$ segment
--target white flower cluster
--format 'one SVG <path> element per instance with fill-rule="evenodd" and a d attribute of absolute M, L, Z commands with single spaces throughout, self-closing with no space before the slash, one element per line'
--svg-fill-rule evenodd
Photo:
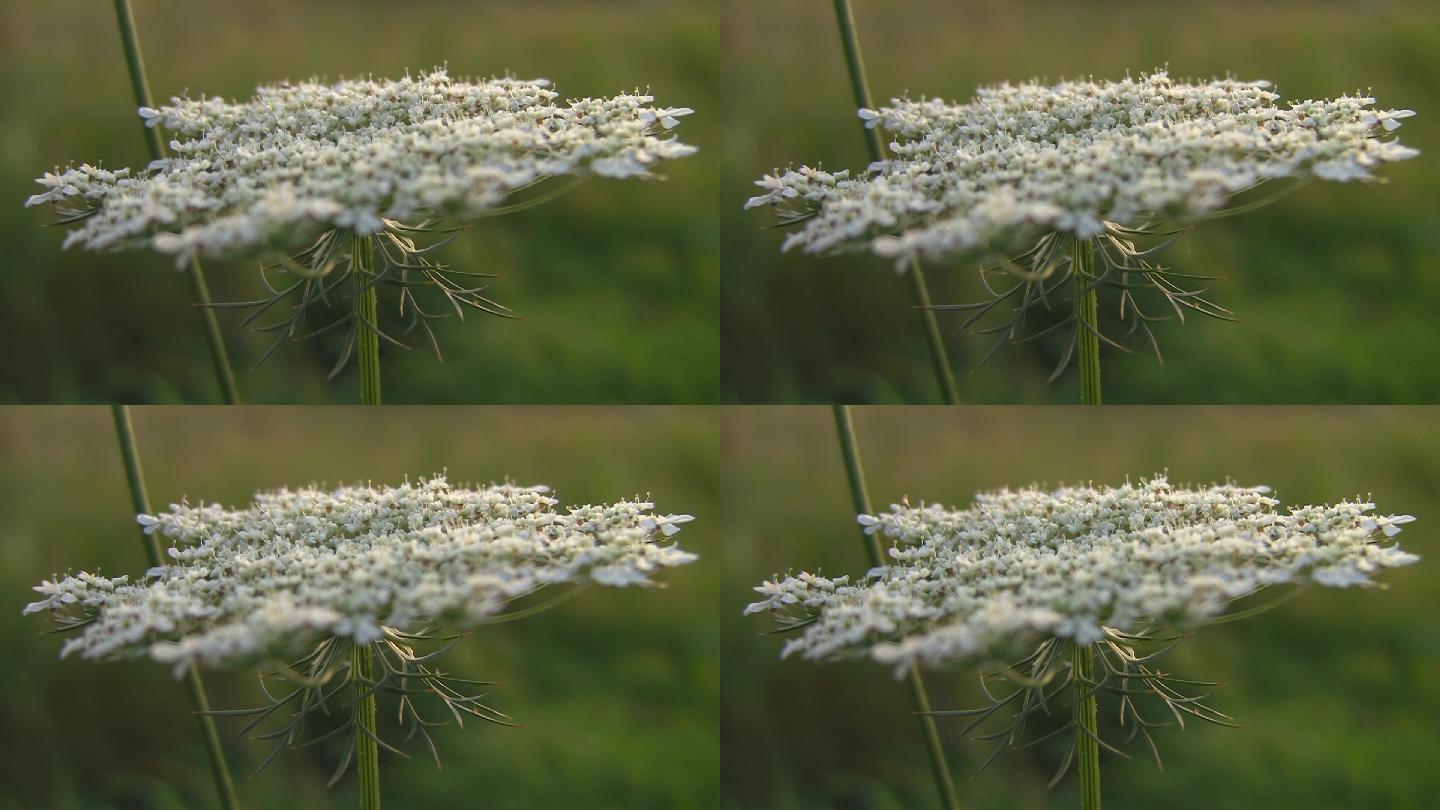
<path fill-rule="evenodd" d="M 400 487 L 283 490 L 258 494 L 251 507 L 231 511 L 216 505 L 173 505 L 168 513 L 137 518 L 147 531 L 169 538 L 171 564 L 150 570 L 143 583 L 82 573 L 44 582 L 35 589 L 46 597 L 25 607 L 25 614 L 48 611 L 62 624 L 84 624 L 61 651 L 99 660 L 144 654 L 181 668 L 192 661 L 215 666 L 279 660 L 319 637 L 338 636 L 363 644 L 381 638 L 381 626 L 414 633 L 437 623 L 464 629 L 501 612 L 509 602 L 546 586 L 589 581 L 608 586 L 648 585 L 656 571 L 698 559 L 667 542 L 691 516 L 653 514 L 653 504 L 634 500 L 558 511 L 546 488 L 498 485 L 483 489 L 452 488 L 442 476 Z"/>
<path fill-rule="evenodd" d="M 766 598 L 747 607 L 746 613 L 774 611 L 787 623 L 805 623 L 783 651 L 821 660 L 866 654 L 902 669 L 915 662 L 999 662 L 1050 636 L 1088 645 L 1102 638 L 1104 628 L 1135 632 L 1157 623 L 1176 628 L 1194 627 L 1222 613 L 1229 603 L 1269 586 L 1309 582 L 1330 586 L 1367 585 L 1378 570 L 1415 563 L 1419 558 L 1385 542 L 1413 517 L 1372 515 L 1374 504 L 1357 501 L 1279 511 L 1267 488 L 1226 485 L 1192 489 L 1172 487 L 1163 476 L 1117 488 L 1072 487 L 1047 492 L 1036 488 L 980 494 L 970 509 L 955 512 L 938 506 L 892 506 L 891 513 L 858 518 L 867 531 L 893 539 L 889 565 L 873 570 L 863 585 L 804 573 L 767 582 L 755 589 Z"/>
<path fill-rule="evenodd" d="M 313 82 L 260 87 L 252 100 L 238 104 L 218 99 L 172 99 L 172 106 L 139 110 L 147 125 L 162 125 L 173 133 L 172 157 L 152 164 L 147 172 L 111 171 L 87 165 L 47 174 L 37 181 L 47 190 L 28 199 L 27 206 L 49 204 L 77 224 L 64 243 L 98 251 L 144 244 L 181 257 L 191 251 L 227 255 L 288 251 L 333 228 L 351 230 L 362 236 L 386 230 L 388 220 L 411 222 L 437 215 L 463 221 L 485 213 L 516 191 L 557 176 L 591 174 L 613 178 L 648 177 L 657 161 L 694 154 L 695 149 L 666 135 L 690 109 L 651 106 L 652 96 L 638 94 L 558 103 L 546 80 L 458 81 L 441 70 L 393 81 L 351 80 L 330 85 Z"/>
<path fill-rule="evenodd" d="M 783 244 L 813 252 L 863 248 L 891 258 L 1010 255 L 1046 233 L 1058 232 L 1084 239 L 1102 234 L 1108 222 L 1132 229 L 1157 221 L 1188 222 L 1222 208 L 1235 194 L 1279 178 L 1367 179 L 1378 164 L 1414 157 L 1417 151 L 1383 138 L 1414 112 L 1407 110 L 1373 110 L 1374 99 L 1357 95 L 1278 106 L 1268 83 L 1226 79 L 1194 84 L 1173 81 L 1164 70 L 1117 82 L 1076 81 L 1047 86 L 1036 83 L 981 88 L 973 102 L 955 106 L 939 100 L 894 100 L 891 107 L 859 111 L 868 127 L 882 126 L 894 136 L 890 157 L 861 175 L 802 167 L 757 180 L 764 193 L 749 200 L 746 207 L 771 206 L 784 221 L 806 220 Z"/>

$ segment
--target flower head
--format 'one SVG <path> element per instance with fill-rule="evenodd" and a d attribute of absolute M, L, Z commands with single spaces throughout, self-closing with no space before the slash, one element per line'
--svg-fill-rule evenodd
<path fill-rule="evenodd" d="M 590 174 L 612 178 L 650 177 L 657 163 L 696 151 L 667 134 L 690 109 L 652 106 L 653 97 L 641 93 L 560 102 L 546 80 L 458 80 L 441 70 L 396 80 L 355 79 L 326 85 L 315 81 L 261 86 L 250 101 L 230 102 L 217 98 L 175 98 L 169 106 L 139 110 L 146 126 L 163 126 L 172 133 L 171 156 L 141 171 L 108 171 L 85 164 L 40 177 L 44 192 L 31 197 L 26 205 L 50 205 L 76 224 L 64 243 L 93 250 L 145 246 L 183 258 L 193 251 L 219 256 L 266 256 L 299 250 L 324 233 L 336 229 L 361 236 L 395 232 L 437 217 L 464 221 L 490 213 L 510 195 L 553 177 Z"/>
<path fill-rule="evenodd" d="M 292 283 L 268 284 L 271 294 L 253 303 L 246 325 L 268 312 L 289 314 L 259 328 L 277 335 L 266 356 L 287 340 L 350 327 L 332 376 L 342 369 L 362 331 L 409 348 L 359 311 L 360 292 L 378 287 L 395 290 L 406 333 L 423 330 L 439 355 L 430 321 L 469 309 L 508 317 L 509 310 L 483 294 L 485 272 L 456 270 L 435 260 L 433 253 L 468 222 L 541 204 L 570 187 L 563 185 L 537 193 L 536 188 L 562 177 L 651 178 L 658 163 L 696 152 L 669 134 L 692 109 L 654 106 L 652 96 L 640 93 L 562 101 L 545 80 L 458 80 L 439 70 L 391 81 L 368 79 L 261 86 L 251 101 L 175 98 L 169 106 L 138 111 L 147 126 L 162 126 L 172 132 L 171 155 L 140 171 L 104 169 L 85 164 L 46 174 L 37 181 L 46 190 L 29 198 L 27 206 L 49 205 L 72 229 L 63 243 L 98 251 L 146 246 L 173 256 L 179 267 L 195 254 L 260 260 L 263 268 L 297 277 Z M 304 322 L 310 309 L 343 297 L 352 299 L 341 318 L 319 326 Z M 428 291 L 439 305 L 421 304 L 419 292 Z"/>
<path fill-rule="evenodd" d="M 812 253 L 867 251 L 894 260 L 899 270 L 918 257 L 979 262 L 990 297 L 982 302 L 937 307 L 967 312 L 962 332 L 993 312 L 1005 319 L 978 331 L 998 335 L 994 346 L 1022 338 L 1026 313 L 1037 303 L 1046 305 L 1096 289 L 1118 297 L 1119 319 L 1146 336 L 1159 355 L 1152 323 L 1193 312 L 1229 320 L 1231 314 L 1192 286 L 1196 276 L 1177 273 L 1154 262 L 1154 254 L 1196 221 L 1261 205 L 1292 189 L 1297 180 L 1372 180 L 1378 166 L 1419 154 L 1388 137 L 1413 110 L 1374 110 L 1374 98 L 1359 95 L 1281 104 L 1267 82 L 1224 79 L 1195 83 L 1173 81 L 1164 70 L 1116 82 L 1074 81 L 1045 86 L 1037 82 L 981 88 L 972 102 L 955 105 L 936 99 L 894 99 L 890 107 L 859 112 L 867 127 L 882 127 L 893 137 L 887 156 L 863 172 L 829 171 L 807 166 L 768 174 L 756 183 L 764 192 L 748 200 L 746 208 L 766 207 L 795 229 L 782 245 Z M 1064 370 L 1082 327 L 1102 331 L 1073 317 L 1038 334 L 1069 323 L 1071 339 L 1054 374 Z M 1142 309 L 1139 292 L 1162 300 L 1163 310 Z M 1245 193 L 1262 186 L 1279 188 L 1276 193 Z"/>
<path fill-rule="evenodd" d="M 631 501 L 559 509 L 546 488 L 501 485 L 478 489 L 453 487 L 441 476 L 396 487 L 347 487 L 329 491 L 312 488 L 259 493 L 246 509 L 180 504 L 157 516 L 138 516 L 143 528 L 168 540 L 168 564 L 152 569 L 140 581 L 81 573 L 44 582 L 36 588 L 45 598 L 26 606 L 25 613 L 47 612 L 77 632 L 61 651 L 101 660 L 145 655 L 183 670 L 191 661 L 211 666 L 271 664 L 331 638 L 360 645 L 414 638 L 439 625 L 462 630 L 486 622 L 514 602 L 546 589 L 589 582 L 607 586 L 650 585 L 658 571 L 697 559 L 668 540 L 689 516 L 654 514 L 651 502 Z"/>
<path fill-rule="evenodd" d="M 1413 157 L 1417 152 L 1385 138 L 1412 110 L 1373 111 L 1374 98 L 1355 96 L 1279 104 L 1268 83 L 1223 79 L 1200 83 L 1178 82 L 1160 71 L 1116 82 L 1075 81 L 1046 86 L 1037 82 L 981 88 L 973 102 L 957 105 L 934 99 L 895 99 L 890 107 L 859 112 L 867 127 L 881 127 L 894 136 L 889 156 L 860 174 L 800 167 L 757 180 L 764 193 L 749 200 L 747 207 L 771 207 L 784 218 L 804 222 L 784 243 L 811 252 L 864 248 L 887 257 L 1007 256 L 1051 232 L 1085 240 L 1119 229 L 1137 229 L 1157 221 L 1188 222 L 1222 208 L 1235 195 L 1266 182 L 1285 178 L 1368 179 L 1379 164 Z"/>
<path fill-rule="evenodd" d="M 1006 490 L 977 495 L 975 506 L 956 512 L 936 505 L 893 507 L 890 513 L 859 517 L 866 530 L 890 538 L 889 562 L 858 582 L 806 574 L 778 577 L 755 588 L 765 598 L 748 606 L 746 613 L 771 612 L 798 630 L 783 652 L 821 660 L 863 656 L 904 669 L 911 664 L 994 664 L 1054 640 L 1085 646 L 1107 639 L 1139 636 L 1157 625 L 1185 630 L 1219 617 L 1235 601 L 1272 586 L 1309 583 L 1338 587 L 1370 585 L 1376 572 L 1418 561 L 1389 541 L 1413 517 L 1375 515 L 1373 503 L 1357 501 L 1282 509 L 1266 488 L 1225 485 L 1191 489 L 1173 486 L 1161 475 L 1133 486 Z"/>

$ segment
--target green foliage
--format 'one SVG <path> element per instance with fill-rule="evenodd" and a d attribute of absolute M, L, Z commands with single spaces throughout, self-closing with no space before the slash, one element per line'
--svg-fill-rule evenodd
<path fill-rule="evenodd" d="M 1313 184 L 1271 206 L 1242 216 L 1204 224 L 1156 257 L 1180 273 L 1220 276 L 1207 297 L 1237 313 L 1239 325 L 1195 317 L 1154 325 L 1166 362 L 1158 366 L 1143 333 L 1126 340 L 1130 353 L 1103 349 L 1106 403 L 1281 402 L 1428 402 L 1440 397 L 1440 367 L 1414 361 L 1440 352 L 1440 283 L 1437 235 L 1440 129 L 1417 123 L 1401 141 L 1422 151 L 1419 159 L 1383 170 L 1387 184 Z M 725 122 L 721 219 L 724 253 L 722 382 L 727 399 L 746 402 L 937 402 L 938 393 L 907 283 L 894 276 L 888 262 L 868 256 L 822 257 L 778 253 L 781 236 L 760 213 L 740 210 L 755 176 L 794 161 L 861 169 L 868 161 L 829 4 L 739 2 L 727 8 L 726 79 L 732 89 Z M 1186 4 L 1183 11 L 1165 3 L 969 2 L 897 0 L 858 5 L 856 21 L 876 102 L 907 92 L 964 101 L 978 85 L 1036 77 L 1116 77 L 1167 65 L 1175 77 L 1223 75 L 1270 79 L 1285 99 L 1323 98 L 1372 88 L 1381 105 L 1440 115 L 1440 69 L 1428 55 L 1440 48 L 1440 6 L 1396 0 L 1359 7 L 1298 1 L 1258 4 L 1227 0 Z M 1048 386 L 1045 379 L 1065 350 L 1067 332 L 1002 350 L 972 375 L 994 337 L 956 334 L 969 313 L 939 313 L 964 402 L 1076 402 L 1079 375 L 1073 371 Z M 925 270 L 936 305 L 985 300 L 975 268 L 929 263 Z M 1038 332 L 1069 314 L 1033 317 L 1028 326 Z M 1102 320 L 1114 321 L 1118 300 L 1101 298 Z M 982 327 L 1005 322 L 997 312 Z"/>
<path fill-rule="evenodd" d="M 503 728 L 477 722 L 432 730 L 445 768 L 438 773 L 422 740 L 410 741 L 407 760 L 382 751 L 382 791 L 390 807 L 462 807 L 486 796 L 507 808 L 714 808 L 718 789 L 718 566 L 706 562 L 717 555 L 720 526 L 716 473 L 719 439 L 715 413 L 700 409 L 456 409 L 391 407 L 378 411 L 357 408 L 249 409 L 135 409 L 135 425 L 152 498 L 158 509 L 186 495 L 229 504 L 247 504 L 256 489 L 289 483 L 411 480 L 446 468 L 454 482 L 501 479 L 550 484 L 568 503 L 598 502 L 647 494 L 698 516 L 684 531 L 685 543 L 703 562 L 668 573 L 661 590 L 591 588 L 538 616 L 479 629 L 445 657 L 445 668 L 457 676 L 502 682 L 486 690 L 486 703 L 513 716 L 524 728 Z M 207 807 L 214 788 L 183 685 L 156 663 L 101 664 L 57 657 L 60 640 L 19 615 L 29 587 L 40 577 L 80 564 L 112 574 L 144 572 L 145 566 L 108 413 L 101 409 L 0 409 L 0 506 L 10 518 L 0 553 L 0 590 L 12 596 L 13 610 L 0 615 L 0 724 L 17 731 L 0 737 L 0 808 Z M 248 779 L 274 743 L 230 739 L 246 719 L 218 717 L 244 808 L 356 806 L 354 772 L 328 792 L 324 787 L 345 748 L 340 738 L 277 757 L 261 774 Z M 251 708 L 264 702 L 254 675 L 208 671 L 206 681 L 214 709 Z M 388 742 L 396 742 L 395 705 L 382 697 L 379 722 Z"/>
<path fill-rule="evenodd" d="M 319 76 L 394 75 L 446 64 L 454 75 L 513 74 L 551 78 L 564 96 L 607 95 L 649 86 L 661 101 L 695 107 L 685 137 L 702 154 L 665 168 L 666 182 L 652 183 L 592 181 L 540 208 L 481 221 L 438 256 L 460 269 L 500 274 L 485 292 L 524 319 L 509 322 L 477 315 L 440 322 L 435 329 L 446 360 L 436 361 L 422 332 L 409 335 L 412 352 L 384 346 L 385 400 L 396 403 L 556 402 L 710 402 L 717 399 L 719 268 L 713 219 L 718 153 L 718 11 L 708 2 L 597 4 L 570 0 L 548 3 L 299 3 L 280 0 L 199 6 L 174 0 L 137 3 L 137 23 L 153 93 L 160 101 L 185 91 L 247 99 L 258 83 Z M 59 249 L 63 228 L 42 228 L 46 214 L 20 207 L 39 173 L 74 160 L 115 167 L 148 163 L 111 8 L 73 3 L 13 3 L 0 6 L 0 87 L 14 112 L 0 121 L 0 180 L 12 203 L 0 219 L 0 238 L 7 247 L 5 294 L 0 297 L 0 339 L 8 349 L 0 376 L 0 401 L 220 401 L 186 280 L 165 257 L 145 251 L 98 255 Z M 324 382 L 344 334 L 284 347 L 253 372 L 271 336 L 237 329 L 245 314 L 229 309 L 219 314 L 246 402 L 353 402 L 359 386 L 354 366 L 333 383 Z M 254 300 L 265 292 L 254 264 L 208 261 L 205 266 L 216 302 Z M 404 328 L 396 312 L 380 313 L 387 332 Z"/>
<path fill-rule="evenodd" d="M 904 408 L 853 408 L 856 431 L 875 509 L 907 498 L 964 506 L 975 491 L 1030 483 L 1117 482 L 1167 469 L 1174 480 L 1272 485 L 1284 504 L 1326 502 L 1372 494 L 1383 509 L 1419 516 L 1401 545 L 1423 557 L 1419 564 L 1391 572 L 1385 593 L 1314 588 L 1256 618 L 1204 628 L 1158 662 L 1169 675 L 1222 685 L 1189 688 L 1245 726 L 1234 730 L 1197 722 L 1150 730 L 1165 762 L 1158 770 L 1142 738 L 1123 746 L 1132 760 L 1101 752 L 1105 805 L 1122 808 L 1422 808 L 1433 803 L 1440 777 L 1428 764 L 1440 756 L 1431 718 L 1440 714 L 1440 679 L 1433 662 L 1440 651 L 1432 610 L 1440 578 L 1440 543 L 1426 522 L 1440 489 L 1440 423 L 1431 409 L 1243 408 Z M 824 409 L 750 408 L 727 422 L 723 488 L 734 504 L 723 549 L 722 644 L 722 789 L 726 807 L 872 810 L 934 806 L 934 785 L 905 685 L 887 667 L 867 661 L 821 665 L 777 658 L 782 641 L 740 613 L 751 598 L 745 588 L 780 570 L 819 567 L 829 576 L 864 573 L 866 565 L 829 413 Z M 1028 749 L 1006 752 L 973 779 L 995 743 L 963 739 L 970 717 L 937 718 L 964 808 L 1075 807 L 1079 786 L 1073 774 L 1045 792 L 1066 751 L 1066 735 Z M 988 704 L 972 671 L 926 671 L 934 710 L 973 709 Z M 1101 736 L 1118 745 L 1125 737 L 1114 696 L 1100 696 Z M 1036 738 L 1069 720 L 1063 708 L 1052 721 L 1037 717 L 1029 732 Z M 1161 720 L 1165 709 L 1144 707 L 1147 720 Z"/>

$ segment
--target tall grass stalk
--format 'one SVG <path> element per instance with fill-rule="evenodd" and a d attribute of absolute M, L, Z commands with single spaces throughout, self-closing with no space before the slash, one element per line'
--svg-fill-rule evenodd
<path fill-rule="evenodd" d="M 211 714 L 207 693 L 200 672 L 193 662 L 186 671 L 186 681 L 211 767 L 212 775 L 223 810 L 236 810 L 239 806 L 233 782 L 221 746 L 220 739 Z M 134 511 L 138 514 L 153 515 L 145 483 L 132 424 L 127 405 L 112 405 L 112 412 Z M 155 567 L 162 565 L 162 557 L 156 535 L 141 531 L 141 537 L 149 565 Z"/>
<path fill-rule="evenodd" d="M 358 359 L 362 403 L 366 405 L 382 405 L 380 372 L 377 279 L 373 271 L 373 243 L 370 238 L 356 235 L 354 239 L 352 260 L 355 264 L 356 291 L 355 308 L 356 348 Z"/>
<path fill-rule="evenodd" d="M 216 379 L 226 404 L 238 404 L 240 399 L 232 367 L 213 306 L 204 272 L 198 256 L 192 254 L 187 265 L 192 295 L 200 314 Z M 133 15 L 129 0 L 113 0 L 125 56 L 137 107 L 154 107 L 146 75 Z M 142 123 L 141 127 L 152 160 L 161 160 L 165 155 L 165 148 L 158 126 L 146 126 Z"/>
<path fill-rule="evenodd" d="M 953 374 L 935 314 L 921 264 L 917 258 L 908 262 L 908 273 L 917 310 L 920 316 L 934 371 L 945 404 L 958 404 L 959 399 Z M 866 76 L 850 0 L 834 0 L 834 7 L 854 97 L 857 108 L 870 109 L 874 108 Z M 881 161 L 885 156 L 878 130 L 861 125 L 871 163 Z"/>
<path fill-rule="evenodd" d="M 911 664 L 906 675 L 915 711 L 920 721 L 927 751 L 942 806 L 947 810 L 957 810 L 960 806 L 932 712 L 929 697 L 918 665 Z M 848 405 L 832 405 L 842 455 L 856 514 L 873 515 L 851 416 Z M 871 568 L 883 565 L 884 558 L 877 535 L 861 532 L 862 540 Z"/>
<path fill-rule="evenodd" d="M 1079 366 L 1081 382 L 1081 403 L 1087 405 L 1102 405 L 1100 369 L 1097 279 L 1093 271 L 1093 246 L 1089 240 L 1076 240 L 1073 257 L 1075 264 L 1074 282 L 1077 288 L 1075 301 L 1076 313 L 1076 349 L 1079 355 Z"/>

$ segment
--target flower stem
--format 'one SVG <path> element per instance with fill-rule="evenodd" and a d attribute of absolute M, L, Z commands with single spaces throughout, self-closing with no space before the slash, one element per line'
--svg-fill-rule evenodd
<path fill-rule="evenodd" d="M 1100 810 L 1101 806 L 1097 706 L 1093 668 L 1093 652 L 1091 647 L 1076 645 L 1073 652 L 1073 664 L 1074 668 L 1072 687 L 1075 691 L 1074 721 L 1076 725 L 1077 764 L 1081 785 L 1081 810 Z"/>
<path fill-rule="evenodd" d="M 188 266 L 192 295 L 200 314 L 216 379 L 226 404 L 237 404 L 240 399 L 232 367 L 211 299 L 203 268 L 198 257 L 192 253 Z M 137 107 L 154 107 L 149 88 L 133 16 L 129 0 L 113 0 L 127 65 Z M 152 161 L 161 159 L 166 155 L 159 127 L 141 126 Z"/>
<path fill-rule="evenodd" d="M 369 685 L 374 682 L 372 652 L 369 646 L 356 644 L 352 649 L 352 665 L 354 669 L 354 681 L 357 698 L 353 707 L 356 739 L 355 744 L 361 808 L 365 810 L 379 810 L 381 806 L 378 746 L 376 741 L 377 729 L 375 690 Z"/>
<path fill-rule="evenodd" d="M 908 269 L 916 308 L 920 316 L 933 367 L 945 404 L 957 404 L 959 400 L 955 381 L 920 262 L 912 257 Z M 851 3 L 847 0 L 834 0 L 834 8 L 855 102 L 858 108 L 874 109 L 859 45 Z M 878 130 L 862 125 L 870 161 L 877 162 L 884 159 L 884 152 Z"/>
<path fill-rule="evenodd" d="M 207 693 L 199 669 L 192 663 L 187 670 L 187 683 L 210 763 L 214 781 L 223 810 L 236 810 L 239 806 L 234 786 L 210 709 Z M 125 405 L 112 405 L 112 413 L 135 514 L 152 514 L 129 411 Z M 154 535 L 142 532 L 141 536 L 148 562 L 153 567 L 161 565 L 162 559 L 158 542 Z"/>
<path fill-rule="evenodd" d="M 921 672 L 913 663 L 907 673 L 913 706 L 920 721 L 932 772 L 943 807 L 947 810 L 957 810 L 960 806 L 935 722 L 931 713 L 930 702 Z M 844 464 L 856 514 L 874 514 L 866 486 L 852 419 L 848 406 L 836 405 L 832 407 Z M 873 567 L 881 566 L 884 557 L 878 540 L 873 534 L 861 533 L 869 564 Z"/>
<path fill-rule="evenodd" d="M 1101 388 L 1098 313 L 1098 298 L 1092 266 L 1092 244 L 1088 241 L 1077 240 L 1074 247 L 1075 279 L 1077 294 L 1075 302 L 1076 330 L 1076 350 L 1079 356 L 1079 366 L 1081 382 L 1081 403 L 1088 405 L 1101 405 Z"/>
<path fill-rule="evenodd" d="M 370 238 L 357 235 L 354 239 L 355 308 L 357 349 L 362 403 L 368 405 L 381 405 L 381 394 L 377 293 L 375 280 L 370 270 L 373 259 L 373 245 Z"/>

